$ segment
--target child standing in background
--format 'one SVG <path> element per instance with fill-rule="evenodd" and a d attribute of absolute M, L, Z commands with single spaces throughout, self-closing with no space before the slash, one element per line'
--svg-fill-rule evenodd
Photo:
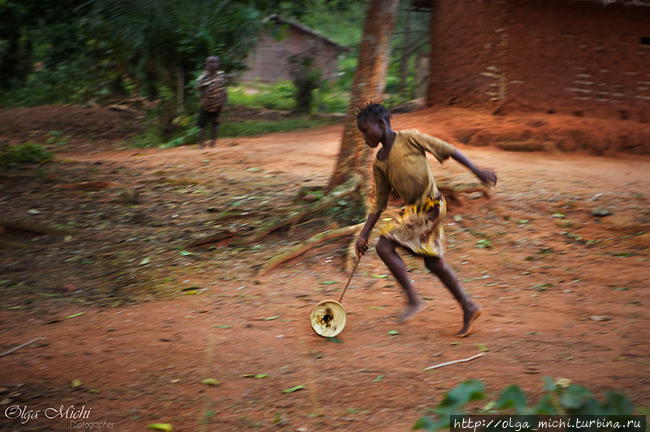
<path fill-rule="evenodd" d="M 426 306 L 414 290 L 405 265 L 395 249 L 400 246 L 423 258 L 426 267 L 435 274 L 452 294 L 463 310 L 463 327 L 456 335 L 463 338 L 471 333 L 473 324 L 482 312 L 481 307 L 468 297 L 453 271 L 444 260 L 444 232 L 443 225 L 446 209 L 445 199 L 438 189 L 424 152 L 432 153 L 440 163 L 450 157 L 471 170 L 484 185 L 495 186 L 497 178 L 494 170 L 477 167 L 452 145 L 442 140 L 422 133 L 416 130 L 405 130 L 395 131 L 391 128 L 390 115 L 384 106 L 371 103 L 362 108 L 356 115 L 358 127 L 369 147 L 374 148 L 383 144 L 372 164 L 375 184 L 375 203 L 355 244 L 357 256 L 361 256 L 367 250 L 369 235 L 387 205 L 389 193 L 394 190 L 404 202 L 405 206 L 399 218 L 383 230 L 376 246 L 377 253 L 401 286 L 407 296 L 407 307 L 399 318 L 406 322 Z"/>
<path fill-rule="evenodd" d="M 198 122 L 200 129 L 200 139 L 199 148 L 204 148 L 204 143 L 205 129 L 208 123 L 210 124 L 211 135 L 210 147 L 214 147 L 218 136 L 219 117 L 222 109 L 226 102 L 227 98 L 225 75 L 223 71 L 219 70 L 220 64 L 220 59 L 216 56 L 211 56 L 206 59 L 205 64 L 205 70 L 199 77 L 195 83 L 200 94 L 200 110 Z"/>

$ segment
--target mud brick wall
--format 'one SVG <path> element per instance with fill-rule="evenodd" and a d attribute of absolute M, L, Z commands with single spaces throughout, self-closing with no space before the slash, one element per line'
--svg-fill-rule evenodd
<path fill-rule="evenodd" d="M 597 1 L 555 0 L 433 0 L 431 23 L 431 71 L 427 92 L 427 104 L 436 104 L 483 107 L 505 111 L 540 111 L 650 122 L 650 7 L 642 6 L 604 5 Z"/>

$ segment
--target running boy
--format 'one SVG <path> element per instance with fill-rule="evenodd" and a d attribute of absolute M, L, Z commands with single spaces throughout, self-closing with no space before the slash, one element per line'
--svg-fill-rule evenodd
<path fill-rule="evenodd" d="M 210 147 L 214 147 L 218 136 L 219 116 L 227 98 L 225 75 L 223 71 L 219 70 L 220 64 L 220 59 L 216 56 L 211 56 L 206 59 L 205 64 L 205 70 L 196 81 L 196 85 L 200 93 L 200 109 L 198 125 L 201 128 L 199 149 L 204 147 L 204 141 L 205 129 L 208 123 L 210 123 L 211 137 Z"/>
<path fill-rule="evenodd" d="M 396 251 L 397 246 L 403 247 L 424 259 L 425 266 L 438 277 L 459 303 L 463 310 L 463 326 L 456 336 L 463 337 L 470 335 L 474 321 L 481 315 L 481 309 L 464 291 L 454 272 L 443 259 L 444 249 L 443 245 L 444 237 L 443 222 L 446 212 L 445 199 L 438 190 L 424 152 L 432 153 L 440 163 L 450 157 L 471 170 L 484 185 L 495 186 L 497 178 L 494 170 L 477 167 L 451 144 L 413 129 L 396 131 L 391 128 L 390 115 L 383 105 L 371 103 L 360 109 L 356 116 L 358 126 L 368 146 L 374 148 L 382 144 L 373 163 L 373 170 L 376 197 L 374 205 L 356 242 L 356 252 L 359 257 L 367 250 L 369 235 L 386 206 L 391 190 L 395 191 L 404 202 L 405 206 L 399 218 L 384 229 L 376 245 L 376 251 L 406 293 L 408 305 L 400 317 L 401 321 L 406 321 L 424 308 L 425 304 L 416 293 L 409 278 L 405 264 Z"/>

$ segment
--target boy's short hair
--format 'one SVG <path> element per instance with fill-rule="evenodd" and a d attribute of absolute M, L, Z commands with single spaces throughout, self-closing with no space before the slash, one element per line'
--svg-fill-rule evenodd
<path fill-rule="evenodd" d="M 362 119 L 369 119 L 376 120 L 381 119 L 390 125 L 390 118 L 391 116 L 389 112 L 382 104 L 376 103 L 368 103 L 363 107 L 359 109 L 355 116 L 357 120 Z"/>

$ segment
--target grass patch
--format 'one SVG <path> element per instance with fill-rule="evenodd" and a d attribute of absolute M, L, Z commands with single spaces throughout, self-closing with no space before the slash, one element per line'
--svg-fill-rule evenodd
<path fill-rule="evenodd" d="M 223 137 L 235 137 L 259 135 L 277 132 L 283 132 L 334 124 L 339 123 L 342 119 L 334 118 L 314 118 L 307 116 L 288 119 L 271 121 L 249 121 L 230 123 L 225 123 L 220 126 L 220 131 L 219 135 Z"/>
<path fill-rule="evenodd" d="M 13 165 L 31 163 L 42 163 L 51 161 L 53 159 L 53 155 L 40 144 L 29 142 L 25 144 L 12 146 L 7 146 L 6 148 L 0 149 L 0 165 L 5 165 L 9 166 Z"/>
<path fill-rule="evenodd" d="M 234 86 L 228 88 L 228 103 L 234 105 L 240 105 L 252 108 L 265 109 L 292 110 L 295 106 L 294 96 L 295 88 L 291 82 L 281 82 L 276 84 L 265 84 L 259 83 L 254 85 L 242 86 L 238 87 Z"/>

